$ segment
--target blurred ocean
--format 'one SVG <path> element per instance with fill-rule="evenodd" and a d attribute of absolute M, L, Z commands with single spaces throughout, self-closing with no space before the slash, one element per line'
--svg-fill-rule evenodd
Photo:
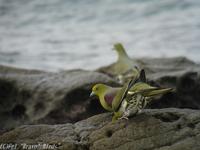
<path fill-rule="evenodd" d="M 185 56 L 195 61 L 199 62 L 200 58 L 200 0 L 0 0 L 0 64 L 4 64 L 21 67 L 41 69 L 54 71 L 64 69 L 80 68 L 87 69 L 94 69 L 111 63 L 116 60 L 116 56 L 112 48 L 113 43 L 122 42 L 127 50 L 129 55 L 133 57 L 162 57 Z"/>

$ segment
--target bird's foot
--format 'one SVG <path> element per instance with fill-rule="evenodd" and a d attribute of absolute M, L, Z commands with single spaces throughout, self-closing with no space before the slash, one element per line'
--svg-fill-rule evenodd
<path fill-rule="evenodd" d="M 126 116 L 123 116 L 119 118 L 119 120 L 126 119 L 124 120 L 128 120 L 130 119 Z"/>

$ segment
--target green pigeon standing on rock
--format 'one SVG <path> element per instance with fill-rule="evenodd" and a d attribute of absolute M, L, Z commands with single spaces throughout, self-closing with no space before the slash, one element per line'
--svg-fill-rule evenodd
<path fill-rule="evenodd" d="M 163 88 L 153 87 L 146 83 L 146 79 L 144 70 L 142 70 L 138 78 L 132 78 L 129 82 L 125 83 L 123 87 L 113 87 L 103 84 L 98 84 L 94 85 L 92 89 L 91 96 L 93 95 L 97 95 L 101 104 L 103 108 L 114 113 L 112 120 L 113 121 L 114 121 L 120 118 L 127 118 L 139 112 L 148 104 L 152 97 L 164 94 L 173 90 L 170 88 Z"/>
<path fill-rule="evenodd" d="M 114 49 L 117 53 L 117 57 L 118 55 L 117 61 L 113 64 L 109 66 L 100 68 L 98 71 L 105 73 L 111 76 L 116 78 L 119 82 L 121 84 L 123 84 L 132 78 L 135 77 L 135 78 L 138 77 L 139 73 L 139 66 L 137 62 L 129 57 L 127 54 L 125 49 L 121 43 L 118 43 L 114 44 Z"/>
<path fill-rule="evenodd" d="M 117 74 L 121 74 L 125 73 L 129 70 L 130 70 L 135 67 L 137 63 L 132 59 L 128 56 L 125 50 L 125 49 L 121 43 L 117 43 L 115 44 L 114 45 L 114 49 L 117 53 L 118 58 L 116 63 L 114 67 L 114 70 L 115 68 Z"/>
<path fill-rule="evenodd" d="M 139 71 L 137 62 L 130 58 L 127 54 L 125 50 L 125 49 L 121 43 L 118 43 L 114 44 L 114 51 L 115 49 L 118 55 L 118 58 L 116 63 L 115 63 L 113 67 L 117 76 L 118 81 L 122 84 L 126 82 L 129 79 L 135 77 L 133 78 L 137 78 L 139 74 Z"/>
<path fill-rule="evenodd" d="M 113 120 L 112 118 L 113 121 L 118 120 L 115 118 L 119 118 L 122 117 L 122 113 L 120 112 L 118 112 L 118 110 L 120 107 L 121 102 L 124 98 L 124 97 L 128 91 L 128 89 L 127 91 L 128 85 L 126 84 L 122 87 L 112 87 L 104 84 L 98 83 L 100 84 L 97 84 L 92 87 L 92 91 L 90 95 L 90 96 L 94 96 L 94 95 L 98 96 L 100 103 L 105 110 L 109 111 L 114 113 Z"/>

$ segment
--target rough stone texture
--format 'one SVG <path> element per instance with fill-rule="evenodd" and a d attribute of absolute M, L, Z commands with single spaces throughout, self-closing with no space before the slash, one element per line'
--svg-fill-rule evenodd
<path fill-rule="evenodd" d="M 168 108 L 166 109 L 158 109 L 146 110 L 142 113 L 134 117 L 130 118 L 130 120 L 121 120 L 114 123 L 110 122 L 111 118 L 111 114 L 109 113 L 100 114 L 74 124 L 69 123 L 65 124 L 55 125 L 27 125 L 19 127 L 15 129 L 0 136 L 0 143 L 10 142 L 19 143 L 44 143 L 55 144 L 61 149 L 73 150 L 77 149 L 82 150 L 100 150 L 104 149 L 109 150 L 134 150 L 196 150 L 200 150 L 200 111 L 198 110 L 184 109 Z"/>
<path fill-rule="evenodd" d="M 56 73 L 52 73 L 34 70 L 28 70 L 12 68 L 10 67 L 0 66 L 0 129 L 0 133 L 7 129 L 23 124 L 27 124 L 46 123 L 50 124 L 72 122 L 78 121 L 98 113 L 103 112 L 103 110 L 97 100 L 92 101 L 92 99 L 89 100 L 89 95 L 91 91 L 91 86 L 95 83 L 99 83 L 99 82 L 113 85 L 116 84 L 111 78 L 104 74 L 90 71 L 78 70 L 65 71 Z"/>

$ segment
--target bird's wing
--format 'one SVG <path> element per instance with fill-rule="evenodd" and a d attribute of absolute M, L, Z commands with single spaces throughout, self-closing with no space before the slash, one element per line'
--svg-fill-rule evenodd
<path fill-rule="evenodd" d="M 146 82 L 146 75 L 144 70 L 143 68 L 140 72 L 139 78 L 141 82 L 147 83 Z"/>
<path fill-rule="evenodd" d="M 130 89 L 131 92 L 136 92 L 146 89 L 153 89 L 157 87 L 153 87 L 146 83 L 138 81 L 138 82 L 133 85 Z"/>
<path fill-rule="evenodd" d="M 143 95 L 147 97 L 151 97 L 164 94 L 169 92 L 173 90 L 172 88 L 156 88 L 158 89 L 154 88 L 156 89 L 148 89 L 150 90 L 147 89 L 143 91 L 142 90 Z"/>
<path fill-rule="evenodd" d="M 131 80 L 122 87 L 117 93 L 114 99 L 113 100 L 112 104 L 112 108 L 114 111 L 118 111 L 119 108 L 122 102 L 126 97 L 128 92 L 132 86 L 136 83 L 137 79 L 138 78 L 134 78 Z"/>
<path fill-rule="evenodd" d="M 138 71 L 138 75 L 134 78 L 136 79 L 133 79 L 129 82 L 132 82 L 130 84 L 130 88 L 129 89 L 135 85 L 133 84 L 140 83 L 146 83 L 146 77 L 144 69 L 143 68 L 140 72 L 139 70 L 136 66 L 135 69 L 136 70 Z"/>
<path fill-rule="evenodd" d="M 139 93 L 146 97 L 151 97 L 167 93 L 173 90 L 172 88 L 164 88 L 153 87 L 146 89 L 142 89 L 136 92 L 133 92 L 129 91 L 128 94 L 131 95 Z"/>

